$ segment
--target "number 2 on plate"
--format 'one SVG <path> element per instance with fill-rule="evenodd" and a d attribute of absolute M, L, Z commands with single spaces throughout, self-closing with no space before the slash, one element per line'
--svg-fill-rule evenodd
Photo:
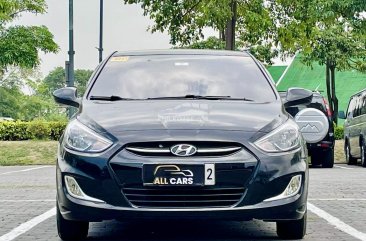
<path fill-rule="evenodd" d="M 215 185 L 215 165 L 213 164 L 205 164 L 205 183 L 203 184 L 208 185 Z"/>

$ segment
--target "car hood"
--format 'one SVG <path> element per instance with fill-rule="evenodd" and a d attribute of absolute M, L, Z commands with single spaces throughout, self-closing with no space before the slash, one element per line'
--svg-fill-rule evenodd
<path fill-rule="evenodd" d="M 81 112 L 78 119 L 99 132 L 108 132 L 112 134 L 128 131 L 153 130 L 237 130 L 250 132 L 254 132 L 270 130 L 282 123 L 285 117 L 280 101 L 268 103 L 259 103 L 239 101 L 215 100 L 151 100 L 147 101 L 120 101 L 116 102 L 96 101 L 84 101 Z"/>

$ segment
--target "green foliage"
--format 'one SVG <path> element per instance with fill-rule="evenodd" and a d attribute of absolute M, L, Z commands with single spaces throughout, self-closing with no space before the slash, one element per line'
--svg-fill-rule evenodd
<path fill-rule="evenodd" d="M 311 66 L 315 61 L 322 65 L 330 63 L 340 70 L 354 69 L 361 70 L 366 70 L 366 18 L 362 14 L 366 9 L 366 1 L 354 0 L 341 1 L 337 0 L 283 0 L 281 1 L 271 1 L 272 14 L 277 23 L 276 38 L 283 52 L 294 53 L 300 50 L 304 56 L 303 61 Z"/>
<path fill-rule="evenodd" d="M 23 68 L 34 68 L 39 65 L 40 61 L 39 54 L 40 51 L 46 53 L 50 52 L 55 53 L 58 51 L 58 46 L 53 40 L 53 36 L 45 26 L 22 26 L 11 24 L 14 20 L 20 17 L 22 13 L 27 13 L 41 14 L 46 12 L 46 4 L 44 0 L 0 0 L 0 76 L 5 72 L 8 67 L 13 66 L 17 66 Z"/>
<path fill-rule="evenodd" d="M 205 40 L 200 41 L 196 41 L 189 45 L 183 46 L 182 47 L 182 48 L 195 49 L 207 49 L 224 50 L 225 48 L 225 41 L 219 39 L 215 37 L 210 37 Z"/>
<path fill-rule="evenodd" d="M 334 129 L 334 135 L 336 140 L 339 140 L 344 139 L 344 130 L 343 126 L 336 126 Z"/>
<path fill-rule="evenodd" d="M 21 91 L 17 88 L 16 87 L 12 88 L 5 88 L 0 86 L 0 116 L 5 117 L 11 117 L 18 120 L 19 114 L 18 112 L 20 107 L 19 104 L 19 99 L 20 99 L 22 95 Z"/>
<path fill-rule="evenodd" d="M 19 121 L 15 122 L 9 122 L 5 121 L 7 122 L 0 122 L 0 140 L 25 140 L 30 139 L 31 135 L 28 131 L 28 123 Z"/>
<path fill-rule="evenodd" d="M 48 139 L 55 140 L 59 140 L 63 133 L 66 127 L 67 123 L 68 122 L 62 121 L 54 121 L 52 122 L 48 122 L 48 125 L 50 129 L 50 133 L 49 137 L 51 137 Z"/>
<path fill-rule="evenodd" d="M 124 0 L 125 3 L 132 4 L 140 4 L 144 11 L 144 15 L 148 15 L 156 23 L 149 29 L 153 32 L 159 31 L 162 32 L 167 31 L 171 38 L 170 41 L 173 45 L 183 46 L 187 46 L 191 45 L 192 48 L 205 48 L 222 49 L 225 45 L 218 38 L 210 38 L 204 41 L 203 29 L 207 28 L 211 28 L 217 31 L 224 32 L 227 24 L 234 14 L 231 7 L 232 0 L 185 0 L 181 1 L 171 0 L 164 1 L 144 0 Z M 270 9 L 267 8 L 264 0 L 253 0 L 249 1 L 236 1 L 237 5 L 236 22 L 237 42 L 240 43 L 236 46 L 260 51 L 259 57 L 266 53 L 263 49 L 271 50 L 272 45 L 265 42 L 274 36 L 273 31 L 275 28 L 275 23 L 270 15 Z M 262 57 L 263 60 L 268 60 L 269 57 Z M 276 52 L 272 52 L 271 55 L 276 55 Z"/>
<path fill-rule="evenodd" d="M 62 134 L 66 126 L 67 122 L 48 122 L 36 120 L 31 122 L 17 121 L 13 122 L 9 121 L 0 122 L 0 140 L 7 141 L 14 141 L 36 139 L 58 140 Z"/>
<path fill-rule="evenodd" d="M 46 122 L 36 120 L 28 123 L 27 132 L 29 133 L 30 137 L 30 139 L 46 139 L 50 137 L 51 135 L 51 129 L 48 123 L 44 123 Z"/>
<path fill-rule="evenodd" d="M 40 61 L 39 56 L 39 50 L 45 53 L 52 52 L 57 52 L 58 48 L 57 44 L 53 42 L 53 36 L 48 30 L 45 26 L 14 26 L 0 32 L 0 52 L 2 53 L 0 57 L 0 69 L 5 70 L 9 66 L 18 66 L 22 68 L 33 68 L 39 65 Z"/>
<path fill-rule="evenodd" d="M 49 96 L 51 96 L 53 91 L 60 88 L 65 87 L 66 85 L 65 79 L 66 79 L 65 73 L 65 69 L 62 67 L 58 67 L 53 70 L 44 78 L 43 83 L 37 87 L 38 92 L 42 95 Z M 83 95 L 86 89 L 87 83 L 93 72 L 92 70 L 77 69 L 76 71 L 75 69 L 75 85 L 78 90 L 78 95 L 81 96 Z"/>
<path fill-rule="evenodd" d="M 190 0 L 179 1 L 173 0 L 160 1 L 150 0 L 124 0 L 125 3 L 132 4 L 140 4 L 144 11 L 144 15 L 149 15 L 152 20 L 156 23 L 149 29 L 153 32 L 159 31 L 162 32 L 167 30 L 171 37 L 171 43 L 175 45 L 179 43 L 183 45 L 187 45 L 195 41 L 197 41 L 203 38 L 203 29 L 209 27 L 220 30 L 225 28 L 227 21 L 231 16 L 231 10 L 230 6 L 231 0 L 202 0 L 204 1 Z"/>

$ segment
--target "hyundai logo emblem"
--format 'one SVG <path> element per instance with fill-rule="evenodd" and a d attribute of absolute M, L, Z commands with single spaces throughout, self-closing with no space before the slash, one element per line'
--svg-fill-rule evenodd
<path fill-rule="evenodd" d="M 180 144 L 172 146 L 170 150 L 172 154 L 177 155 L 175 156 L 180 156 L 184 157 L 185 156 L 190 156 L 194 155 L 197 151 L 197 148 L 195 146 L 187 144 Z"/>

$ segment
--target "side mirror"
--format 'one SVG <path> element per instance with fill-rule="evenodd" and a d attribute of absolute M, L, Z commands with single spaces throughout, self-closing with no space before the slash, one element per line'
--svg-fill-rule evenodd
<path fill-rule="evenodd" d="M 54 91 L 53 94 L 53 95 L 55 102 L 59 103 L 59 104 L 71 106 L 76 107 L 78 108 L 80 105 L 80 101 L 77 97 L 77 89 L 74 87 L 66 87 Z"/>
<path fill-rule="evenodd" d="M 285 108 L 302 104 L 306 105 L 311 103 L 313 97 L 313 93 L 312 91 L 301 88 L 291 88 L 287 90 L 286 98 L 284 104 Z"/>
<path fill-rule="evenodd" d="M 339 111 L 338 113 L 338 117 L 341 119 L 346 119 L 346 116 L 344 111 Z"/>

